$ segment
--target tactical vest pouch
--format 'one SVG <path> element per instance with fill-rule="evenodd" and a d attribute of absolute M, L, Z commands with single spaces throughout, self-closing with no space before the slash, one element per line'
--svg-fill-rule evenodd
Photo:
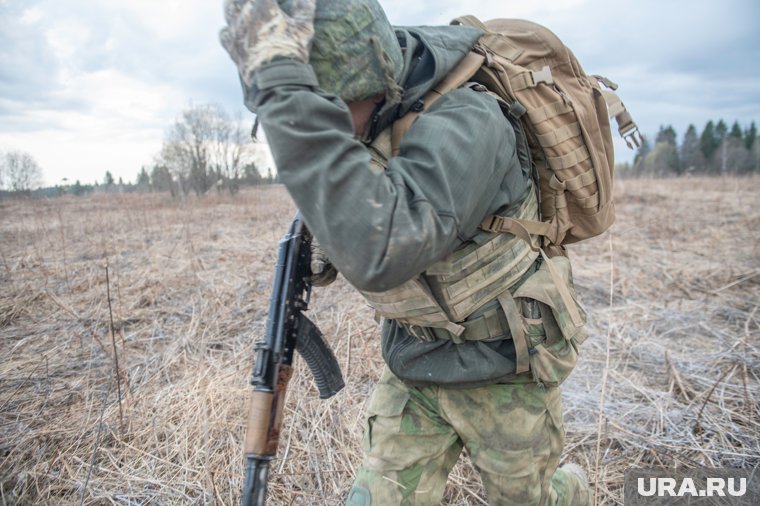
<path fill-rule="evenodd" d="M 412 334 L 422 340 L 449 339 L 459 343 L 472 340 L 491 340 L 505 337 L 507 327 L 503 324 L 504 317 L 496 309 L 482 314 L 476 314 L 505 289 L 515 287 L 534 264 L 540 252 L 532 250 L 530 244 L 518 237 L 507 234 L 497 234 L 480 231 L 478 237 L 482 240 L 464 245 L 430 267 L 423 273 L 395 288 L 382 292 L 361 292 L 379 316 L 400 322 Z M 531 191 L 515 215 L 521 218 L 538 217 L 538 206 L 536 194 Z"/>
<path fill-rule="evenodd" d="M 399 322 L 385 321 L 383 332 L 383 357 L 394 374 L 411 386 L 441 385 L 451 388 L 468 388 L 497 383 L 524 383 L 531 380 L 550 386 L 558 385 L 566 379 L 576 365 L 579 345 L 585 340 L 586 314 L 576 299 L 569 258 L 562 256 L 551 257 L 542 254 L 541 266 L 534 271 L 527 273 L 511 294 L 509 289 L 498 296 L 499 305 L 508 322 L 499 324 L 510 334 L 495 342 L 487 339 L 467 340 L 462 344 L 435 331 L 431 338 L 421 339 L 403 329 Z M 452 370 L 449 360 L 440 360 L 445 367 L 438 366 L 438 357 L 449 357 L 456 354 L 458 367 Z"/>
<path fill-rule="evenodd" d="M 524 306 L 537 303 L 540 310 L 541 319 L 534 319 L 522 316 L 527 357 L 520 357 L 520 347 L 516 342 L 517 359 L 518 365 L 527 358 L 535 380 L 551 386 L 560 384 L 566 379 L 575 366 L 578 356 L 578 347 L 586 338 L 585 327 L 586 315 L 576 298 L 569 259 L 563 256 L 557 256 L 550 259 L 545 257 L 541 267 L 518 288 L 513 297 Z M 563 296 L 560 282 L 567 290 Z"/>

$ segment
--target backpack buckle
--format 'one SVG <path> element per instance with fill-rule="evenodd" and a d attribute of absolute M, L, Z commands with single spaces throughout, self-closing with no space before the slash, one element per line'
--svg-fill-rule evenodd
<path fill-rule="evenodd" d="M 608 89 L 614 91 L 618 89 L 618 84 L 614 82 L 603 76 L 594 74 L 596 75 L 592 75 L 597 81 L 603 85 Z"/>
<path fill-rule="evenodd" d="M 481 224 L 481 228 L 485 230 L 493 233 L 497 233 L 501 232 L 505 221 L 503 216 L 493 215 L 485 219 Z"/>
<path fill-rule="evenodd" d="M 625 141 L 629 149 L 634 149 L 634 144 L 636 148 L 640 148 L 644 140 L 643 136 L 640 132 L 637 125 L 634 123 L 624 130 L 620 129 L 620 134 Z"/>
<path fill-rule="evenodd" d="M 485 60 L 484 61 L 484 65 L 489 68 L 494 68 L 496 67 L 494 63 L 493 57 L 493 53 L 482 45 L 480 44 L 476 44 L 472 51 L 483 56 Z"/>
<path fill-rule="evenodd" d="M 554 82 L 550 67 L 545 65 L 541 70 L 537 71 L 531 71 L 530 75 L 533 81 L 532 87 L 536 86 L 540 83 L 544 83 L 549 85 L 554 84 Z"/>
<path fill-rule="evenodd" d="M 416 338 L 426 342 L 434 342 L 437 338 L 433 332 L 428 328 L 423 326 L 410 324 L 403 324 L 402 322 L 402 326 L 407 330 L 407 332 Z"/>

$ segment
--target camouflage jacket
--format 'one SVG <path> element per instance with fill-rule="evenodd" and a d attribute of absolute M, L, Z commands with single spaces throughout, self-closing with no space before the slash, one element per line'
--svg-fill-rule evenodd
<path fill-rule="evenodd" d="M 350 283 L 362 291 L 379 292 L 400 285 L 456 249 L 466 244 L 476 233 L 483 217 L 497 212 L 507 214 L 518 207 L 530 189 L 527 169 L 521 168 L 515 153 L 515 132 L 492 97 L 463 87 L 441 98 L 415 122 L 402 141 L 400 154 L 390 160 L 384 173 L 370 170 L 370 155 L 365 143 L 355 138 L 349 110 L 341 100 L 322 91 L 309 65 L 289 60 L 279 60 L 264 65 L 255 75 L 255 89 L 248 92 L 248 105 L 257 113 L 270 145 L 280 177 L 331 261 Z M 400 82 L 405 91 L 402 105 L 390 115 L 375 118 L 374 135 L 406 112 L 468 52 L 481 33 L 463 26 L 396 29 L 407 60 Z M 502 377 L 514 370 L 512 342 L 420 343 L 392 320 L 383 325 L 383 354 L 387 361 L 414 344 L 414 361 L 453 375 L 453 383 L 479 382 L 477 362 L 494 361 Z"/>

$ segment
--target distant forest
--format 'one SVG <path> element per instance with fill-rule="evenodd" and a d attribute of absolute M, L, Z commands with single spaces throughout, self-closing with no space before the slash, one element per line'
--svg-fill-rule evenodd
<path fill-rule="evenodd" d="M 744 129 L 736 122 L 729 128 L 722 119 L 716 122 L 708 121 L 701 133 L 693 124 L 688 127 L 679 144 L 677 132 L 671 125 L 661 126 L 653 142 L 649 138 L 645 138 L 636 155 L 633 164 L 626 163 L 618 167 L 621 175 L 662 176 L 689 174 L 722 175 L 760 174 L 760 142 L 757 138 L 758 132 L 754 121 Z"/>
<path fill-rule="evenodd" d="M 253 162 L 243 160 L 242 149 L 248 141 L 240 119 L 231 118 L 216 106 L 208 104 L 187 109 L 169 131 L 156 163 L 149 172 L 144 166 L 138 174 L 134 183 L 115 180 L 110 171 L 106 171 L 102 183 L 84 184 L 77 180 L 73 184 L 64 178 L 63 183 L 50 187 L 42 187 L 42 169 L 30 154 L 20 151 L 0 153 L 0 198 L 16 195 L 51 197 L 67 194 L 82 195 L 91 193 L 154 192 L 168 191 L 175 197 L 193 192 L 199 196 L 210 191 L 237 193 L 241 186 L 277 183 L 277 177 L 269 170 L 266 176 L 262 176 Z M 736 120 L 730 128 L 723 119 L 716 121 L 708 121 L 701 133 L 692 123 L 679 141 L 679 135 L 671 125 L 661 126 L 653 141 L 650 136 L 644 139 L 632 163 L 623 163 L 616 166 L 617 175 L 624 177 L 662 177 L 684 175 L 737 175 L 760 174 L 760 142 L 755 122 L 744 129 Z"/>

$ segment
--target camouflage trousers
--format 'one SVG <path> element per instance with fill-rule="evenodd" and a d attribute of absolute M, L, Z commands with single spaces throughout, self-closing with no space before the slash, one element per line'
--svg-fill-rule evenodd
<path fill-rule="evenodd" d="M 439 387 L 412 388 L 405 385 L 386 369 L 370 400 L 362 445 L 365 457 L 347 501 L 347 506 L 411 506 L 440 504 L 448 476 L 464 447 L 480 473 L 490 506 L 529 505 L 588 505 L 592 503 L 589 487 L 575 475 L 557 468 L 564 443 L 560 394 L 558 386 L 542 389 L 528 378 L 523 382 L 468 389 L 450 389 Z"/>

